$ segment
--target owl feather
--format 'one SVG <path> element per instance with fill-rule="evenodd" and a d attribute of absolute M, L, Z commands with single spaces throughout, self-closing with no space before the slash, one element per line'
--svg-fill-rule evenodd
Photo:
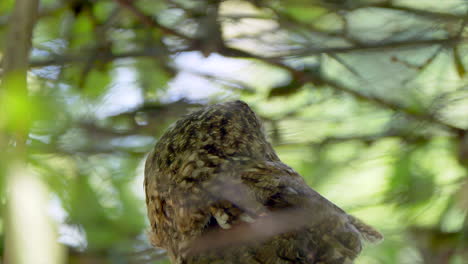
<path fill-rule="evenodd" d="M 363 241 L 378 242 L 383 236 L 377 231 L 344 211 L 308 186 L 299 174 L 280 160 L 265 135 L 261 121 L 246 103 L 238 100 L 209 106 L 186 116 L 175 123 L 159 140 L 148 156 L 145 166 L 145 186 L 148 216 L 151 224 L 150 239 L 154 246 L 166 249 L 173 263 L 201 264 L 206 263 L 223 263 L 306 264 L 333 264 L 352 263 L 362 249 Z"/>

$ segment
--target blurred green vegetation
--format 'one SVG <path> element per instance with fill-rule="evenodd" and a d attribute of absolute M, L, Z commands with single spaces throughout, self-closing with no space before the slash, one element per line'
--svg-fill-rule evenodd
<path fill-rule="evenodd" d="M 265 121 L 267 132 L 282 160 L 303 175 L 312 187 L 343 208 L 381 230 L 386 238 L 381 244 L 367 247 L 357 262 L 363 264 L 386 263 L 468 263 L 468 79 L 465 71 L 468 66 L 468 3 L 462 0 L 335 1 L 270 0 L 230 1 L 142 0 L 45 0 L 40 3 L 39 17 L 35 26 L 28 79 L 28 97 L 12 92 L 0 93 L 0 133 L 7 135 L 27 128 L 27 163 L 49 190 L 50 202 L 48 213 L 58 228 L 58 241 L 68 248 L 67 263 L 168 263 L 162 251 L 150 247 L 145 234 L 147 223 L 143 189 L 142 166 L 146 154 L 170 124 L 183 114 L 207 104 L 240 98 L 251 105 Z M 0 57 L 4 56 L 6 30 L 15 1 L 0 1 Z M 8 190 L 2 182 L 0 197 L 2 211 L 8 198 Z M 5 221 L 0 219 L 0 234 L 5 235 Z M 8 160 L 8 150 L 1 151 L 0 160 Z M 10 137 L 6 148 L 15 148 L 15 140 Z"/>

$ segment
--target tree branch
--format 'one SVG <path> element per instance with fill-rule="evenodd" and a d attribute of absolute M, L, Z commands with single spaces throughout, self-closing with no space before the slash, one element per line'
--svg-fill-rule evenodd
<path fill-rule="evenodd" d="M 383 139 L 396 138 L 403 139 L 411 141 L 425 142 L 436 136 L 430 135 L 410 134 L 406 133 L 386 132 L 370 134 L 357 135 L 329 136 L 317 141 L 309 142 L 285 143 L 281 143 L 277 146 L 291 146 L 298 145 L 302 146 L 306 145 L 314 147 L 340 143 L 352 141 L 357 141 L 362 142 L 367 144 L 371 144 L 379 140 Z"/>
<path fill-rule="evenodd" d="M 187 40 L 191 40 L 191 38 L 170 28 L 160 24 L 154 19 L 151 16 L 147 15 L 136 7 L 131 0 L 113 0 L 116 2 L 121 6 L 126 9 L 128 10 L 133 14 L 144 24 L 151 27 L 160 29 L 163 33 L 179 37 L 180 38 Z"/>
<path fill-rule="evenodd" d="M 401 6 L 396 6 L 388 3 L 385 3 L 381 4 L 372 5 L 369 7 L 374 7 L 386 9 L 391 10 L 399 11 L 431 19 L 441 19 L 454 21 L 466 19 L 466 16 L 461 14 L 459 15 L 451 13 L 447 13 L 417 9 Z"/>
<path fill-rule="evenodd" d="M 28 109 L 28 98 L 27 75 L 33 29 L 36 22 L 39 0 L 16 0 L 12 14 L 9 18 L 5 50 L 2 63 L 4 76 L 0 89 L 0 112 L 4 115 L 0 119 L 0 149 L 7 154 L 1 157 L 3 164 L 0 169 L 0 176 L 6 183 L 9 194 L 6 204 L 5 225 L 4 230 L 6 230 L 5 239 L 4 262 L 8 264 L 19 264 L 31 262 L 34 257 L 45 257 L 52 263 L 56 263 L 54 256 L 55 245 L 34 245 L 34 241 L 26 236 L 37 236 L 42 241 L 49 241 L 54 238 L 52 234 L 44 235 L 36 229 L 46 233 L 51 230 L 47 218 L 37 214 L 42 208 L 44 200 L 43 192 L 35 191 L 30 193 L 27 199 L 19 199 L 23 187 L 40 185 L 30 179 L 34 179 L 26 169 L 26 140 L 29 129 L 30 119 L 28 111 L 19 108 L 19 107 Z M 26 216 L 35 216 L 35 226 L 22 226 L 30 219 L 26 219 L 25 214 L 18 213 L 22 210 L 27 211 Z M 41 254 L 30 254 L 31 249 L 38 249 Z M 10 138 L 14 138 L 14 147 L 9 146 Z M 32 198 L 37 203 L 28 203 L 28 198 Z M 31 208 L 38 208 L 36 211 Z M 6 186 L 2 183 L 2 187 Z"/>
<path fill-rule="evenodd" d="M 441 45 L 454 45 L 467 40 L 455 37 L 445 39 L 417 40 L 379 43 L 366 45 L 343 47 L 314 48 L 308 49 L 273 57 L 262 57 L 240 50 L 233 48 L 226 48 L 221 50 L 222 54 L 229 57 L 245 57 L 258 59 L 270 62 L 286 57 L 297 57 L 324 54 L 347 53 L 367 51 L 369 52 L 392 49 L 405 48 L 414 48 L 422 46 Z M 77 62 L 86 62 L 88 57 L 88 56 L 81 54 L 77 54 L 75 55 L 53 55 L 49 58 L 43 59 L 34 59 L 29 63 L 32 68 L 67 64 Z M 137 57 L 153 57 L 164 56 L 165 52 L 155 48 L 147 49 L 131 51 L 119 53 L 112 53 L 100 54 L 100 59 L 106 62 L 112 61 L 118 59 Z M 174 51 L 173 54 L 182 51 L 186 49 Z M 276 65 L 282 67 L 284 66 Z"/>
<path fill-rule="evenodd" d="M 464 129 L 444 122 L 433 115 L 420 111 L 416 111 L 398 103 L 394 102 L 358 91 L 351 88 L 338 81 L 322 75 L 318 73 L 306 72 L 299 70 L 285 64 L 281 61 L 277 59 L 267 58 L 255 55 L 244 51 L 240 51 L 245 57 L 260 60 L 288 71 L 294 78 L 299 80 L 304 83 L 311 83 L 313 84 L 322 83 L 333 89 L 349 94 L 355 98 L 362 101 L 371 103 L 380 107 L 390 110 L 403 113 L 409 117 L 418 120 L 436 124 L 450 131 L 459 135 L 464 133 Z M 233 53 L 226 53 L 227 56 Z"/>
<path fill-rule="evenodd" d="M 457 36 L 443 39 L 412 40 L 404 41 L 398 41 L 380 42 L 369 44 L 363 44 L 346 47 L 339 47 L 313 48 L 303 49 L 295 52 L 291 52 L 282 56 L 300 57 L 320 54 L 341 53 L 364 52 L 362 51 L 371 52 L 380 51 L 384 50 L 403 49 L 418 48 L 416 47 L 437 45 L 448 46 L 452 46 L 468 40 Z"/>
<path fill-rule="evenodd" d="M 35 59 L 31 60 L 30 65 L 33 68 L 37 68 L 49 66 L 63 65 L 65 64 L 87 62 L 89 57 L 89 56 L 81 54 L 69 55 L 61 55 L 57 54 L 50 57 L 51 58 L 39 59 Z M 104 62 L 108 62 L 119 59 L 131 58 L 146 57 L 159 57 L 166 56 L 166 53 L 160 49 L 154 48 L 139 50 L 118 53 L 114 53 L 110 52 L 99 55 L 99 59 Z M 89 52 L 93 54 L 93 51 Z"/>

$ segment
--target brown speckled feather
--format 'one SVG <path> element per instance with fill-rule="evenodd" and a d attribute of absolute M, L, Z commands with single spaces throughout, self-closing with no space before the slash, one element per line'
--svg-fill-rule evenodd
<path fill-rule="evenodd" d="M 163 135 L 147 158 L 145 169 L 145 186 L 148 215 L 151 225 L 150 239 L 155 246 L 166 249 L 173 263 L 263 263 L 267 264 L 294 263 L 319 263 L 328 264 L 351 263 L 361 250 L 361 240 L 377 241 L 383 237 L 378 232 L 346 213 L 306 185 L 302 177 L 292 169 L 280 161 L 264 134 L 261 122 L 248 105 L 239 100 L 210 106 L 193 113 L 178 121 Z"/>

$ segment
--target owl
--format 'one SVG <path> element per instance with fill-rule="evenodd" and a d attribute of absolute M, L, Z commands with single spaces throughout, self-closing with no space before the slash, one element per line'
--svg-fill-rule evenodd
<path fill-rule="evenodd" d="M 202 264 L 209 263 L 316 264 L 351 264 L 361 251 L 364 241 L 376 242 L 382 239 L 382 234 L 344 211 L 309 187 L 298 173 L 281 161 L 266 138 L 261 121 L 248 105 L 241 101 L 232 101 L 209 106 L 188 115 L 173 124 L 158 141 L 146 159 L 144 184 L 148 216 L 151 226 L 149 237 L 154 246 L 166 249 L 172 263 Z"/>

